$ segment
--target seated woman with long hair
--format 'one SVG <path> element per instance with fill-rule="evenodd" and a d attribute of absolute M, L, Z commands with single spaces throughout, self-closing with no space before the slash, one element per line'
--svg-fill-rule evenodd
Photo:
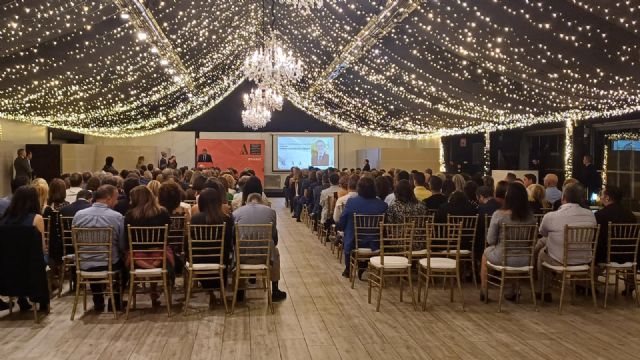
<path fill-rule="evenodd" d="M 228 268 L 231 264 L 231 256 L 233 248 L 234 233 L 233 228 L 234 223 L 232 215 L 228 214 L 223 211 L 223 205 L 227 198 L 226 193 L 222 193 L 218 189 L 210 188 L 206 188 L 200 194 L 198 200 L 199 212 L 192 217 L 191 224 L 196 225 L 217 225 L 226 224 L 224 238 L 224 247 L 223 262 Z M 201 282 L 204 288 L 209 288 L 219 287 L 218 281 L 204 280 Z M 218 259 L 197 258 L 194 263 L 202 262 L 209 263 L 218 263 Z M 188 254 L 188 248 L 184 251 Z"/>
<path fill-rule="evenodd" d="M 538 184 L 532 184 L 527 188 L 528 198 L 528 202 L 531 209 L 534 214 L 543 214 L 543 208 L 551 208 L 551 204 L 545 200 L 546 192 L 545 194 L 545 189 L 542 185 Z"/>
<path fill-rule="evenodd" d="M 502 264 L 503 258 L 502 246 L 499 244 L 501 224 L 514 225 L 512 224 L 528 225 L 537 224 L 528 204 L 527 197 L 527 192 L 523 185 L 517 182 L 513 182 L 508 185 L 503 207 L 493 213 L 487 235 L 487 244 L 489 245 L 484 252 L 481 263 L 481 301 L 485 299 L 487 291 L 488 279 L 487 261 L 498 265 Z M 521 257 L 509 257 L 505 266 L 519 267 L 530 265 L 530 258 L 526 256 Z M 518 295 L 513 293 L 505 295 L 506 299 L 513 300 Z"/>
<path fill-rule="evenodd" d="M 124 226 L 128 237 L 128 225 L 135 227 L 152 227 L 170 225 L 170 215 L 164 207 L 160 206 L 157 199 L 149 188 L 140 184 L 130 191 L 130 207 L 125 216 Z M 162 266 L 160 259 L 140 259 L 136 261 L 136 266 L 143 269 L 156 268 Z M 173 279 L 174 257 L 170 247 L 167 247 L 167 269 Z M 159 306 L 160 302 L 156 284 L 152 282 L 150 295 L 153 306 Z M 159 255 L 146 252 L 152 257 L 156 257 Z M 127 265 L 131 265 L 128 260 Z"/>
<path fill-rule="evenodd" d="M 42 246 L 44 257 L 44 264 L 48 262 L 46 245 L 44 235 L 44 221 L 41 215 L 41 210 L 39 194 L 34 186 L 25 185 L 18 188 L 14 193 L 7 209 L 0 219 L 0 225 L 12 225 L 33 226 L 40 232 L 42 240 Z M 21 311 L 29 311 L 31 306 L 25 297 L 19 297 L 18 302 Z M 48 311 L 49 299 L 32 299 L 40 302 L 40 311 Z M 7 309 L 10 307 L 5 303 L 0 300 L 0 309 Z"/>
<path fill-rule="evenodd" d="M 422 216 L 427 214 L 427 208 L 424 202 L 418 201 L 412 188 L 408 180 L 400 180 L 397 184 L 394 192 L 395 194 L 395 201 L 388 208 L 385 214 L 385 222 L 392 223 L 402 223 L 405 221 L 405 217 L 410 216 Z"/>

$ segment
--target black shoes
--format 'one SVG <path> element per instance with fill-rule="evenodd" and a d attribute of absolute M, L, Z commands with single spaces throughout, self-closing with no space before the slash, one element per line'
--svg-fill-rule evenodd
<path fill-rule="evenodd" d="M 285 292 L 278 289 L 272 291 L 272 302 L 279 302 L 285 300 L 287 296 L 286 292 Z"/>
<path fill-rule="evenodd" d="M 349 278 L 350 276 L 349 272 L 348 270 L 344 270 L 342 273 L 342 277 Z"/>
<path fill-rule="evenodd" d="M 1 299 L 0 300 L 0 311 L 7 310 L 10 308 L 10 305 Z"/>
<path fill-rule="evenodd" d="M 358 279 L 362 281 L 362 277 L 363 273 L 367 270 L 364 268 L 359 268 L 358 271 L 357 276 L 358 274 Z"/>
<path fill-rule="evenodd" d="M 21 297 L 17 300 L 21 312 L 27 312 L 32 310 L 32 306 L 25 297 Z"/>

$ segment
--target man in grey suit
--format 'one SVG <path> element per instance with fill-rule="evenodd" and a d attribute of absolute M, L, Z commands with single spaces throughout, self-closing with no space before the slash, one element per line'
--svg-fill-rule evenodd
<path fill-rule="evenodd" d="M 18 149 L 17 154 L 17 158 L 14 160 L 15 178 L 22 176 L 24 176 L 30 179 L 32 178 L 33 171 L 30 165 L 30 163 L 26 156 L 25 149 Z"/>

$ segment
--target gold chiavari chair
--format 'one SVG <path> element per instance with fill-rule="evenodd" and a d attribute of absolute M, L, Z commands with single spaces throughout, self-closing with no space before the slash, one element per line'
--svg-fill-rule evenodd
<path fill-rule="evenodd" d="M 48 254 L 49 249 L 49 245 L 50 237 L 52 222 L 50 221 L 50 217 L 44 217 L 43 215 L 44 227 L 44 233 L 43 235 L 45 243 L 45 247 Z"/>
<path fill-rule="evenodd" d="M 542 207 L 541 210 L 543 215 L 549 212 L 553 211 L 553 207 Z"/>
<path fill-rule="evenodd" d="M 593 301 L 593 305 L 597 308 L 597 301 L 595 291 L 594 269 L 596 247 L 600 226 L 572 226 L 566 225 L 564 232 L 564 249 L 562 265 L 553 265 L 543 262 L 542 265 L 544 269 L 552 272 L 561 274 L 561 291 L 559 307 L 559 313 L 561 313 L 566 285 L 567 282 L 586 281 L 590 282 Z M 544 289 L 545 276 L 542 276 L 541 283 L 541 288 Z M 571 264 L 569 259 L 573 259 Z M 571 293 L 573 299 L 573 290 Z"/>
<path fill-rule="evenodd" d="M 190 298 L 193 291 L 193 282 L 203 280 L 207 281 L 220 280 L 220 294 L 226 311 L 228 312 L 227 300 L 225 294 L 225 281 L 224 272 L 226 268 L 224 261 L 224 254 L 225 248 L 224 244 L 226 229 L 226 224 L 216 225 L 194 225 L 188 224 L 188 231 L 187 256 L 185 264 L 186 280 L 186 291 L 184 307 L 184 314 L 187 314 L 188 307 Z M 214 304 L 214 292 L 211 288 L 210 297 L 210 304 Z"/>
<path fill-rule="evenodd" d="M 69 286 L 70 292 L 73 288 L 74 278 L 73 280 L 72 271 L 75 267 L 75 256 L 73 242 L 72 227 L 73 217 L 60 216 L 59 220 L 61 228 L 61 237 L 63 254 L 62 259 L 62 263 L 60 267 L 59 280 L 60 278 L 60 285 L 58 293 L 59 298 L 61 295 L 65 277 L 68 273 L 69 277 Z"/>
<path fill-rule="evenodd" d="M 513 225 L 501 224 L 499 244 L 495 245 L 502 249 L 502 258 L 501 263 L 495 264 L 487 261 L 488 279 L 488 284 L 499 287 L 499 295 L 498 312 L 501 312 L 501 308 L 504 292 L 504 286 L 506 281 L 511 280 L 517 282 L 517 292 L 516 299 L 519 299 L 520 283 L 520 279 L 529 279 L 531 290 L 532 300 L 535 308 L 537 309 L 533 276 L 534 249 L 537 239 L 537 225 Z M 518 267 L 507 265 L 514 262 L 524 262 L 526 261 L 527 265 Z M 499 276 L 494 274 L 489 271 L 499 272 Z M 485 301 L 488 302 L 488 287 Z"/>
<path fill-rule="evenodd" d="M 239 291 L 240 280 L 253 278 L 262 280 L 262 287 L 253 288 L 251 289 L 266 290 L 268 299 L 268 309 L 274 314 L 274 308 L 272 302 L 272 296 L 270 284 L 271 280 L 271 261 L 273 246 L 272 223 L 266 224 L 255 224 L 249 225 L 236 223 L 235 228 L 236 229 L 235 250 L 236 266 L 234 274 L 234 285 L 231 312 L 234 313 L 238 289 Z"/>
<path fill-rule="evenodd" d="M 462 307 L 464 311 L 464 299 L 461 285 L 460 274 L 460 247 L 462 236 L 462 223 L 453 224 L 431 223 L 427 225 L 427 257 L 418 261 L 418 300 L 420 302 L 422 281 L 424 278 L 425 288 L 425 295 L 422 304 L 422 310 L 426 311 L 430 280 L 437 277 L 442 278 L 446 282 L 447 277 L 451 281 L 450 296 L 450 301 L 453 302 L 453 280 L 456 280 L 461 299 Z"/>
<path fill-rule="evenodd" d="M 337 192 L 335 192 L 327 198 L 327 220 L 333 218 L 333 214 L 334 212 L 337 199 Z M 320 238 L 321 243 L 323 243 L 326 247 L 326 243 L 330 234 L 330 228 L 327 228 L 325 224 L 320 224 L 318 234 Z"/>
<path fill-rule="evenodd" d="M 399 278 L 400 284 L 400 301 L 403 302 L 403 279 L 407 279 L 414 309 L 416 309 L 416 305 L 411 276 L 412 255 L 412 240 L 414 228 L 414 223 L 392 224 L 388 224 L 380 223 L 380 249 L 379 256 L 374 256 L 370 258 L 368 269 L 369 273 L 368 278 L 368 302 L 371 303 L 372 288 L 378 288 L 376 311 L 379 311 L 383 288 L 385 287 L 385 279 L 391 277 L 395 277 Z"/>
<path fill-rule="evenodd" d="M 171 216 L 171 219 L 169 227 L 168 240 L 168 244 L 172 249 L 173 253 L 177 256 L 184 256 L 184 245 L 186 237 L 186 231 L 187 227 L 185 215 L 180 215 L 178 216 Z"/>
<path fill-rule="evenodd" d="M 128 225 L 129 256 L 130 262 L 130 274 L 128 300 L 125 318 L 128 319 L 128 315 L 131 307 L 135 305 L 135 300 L 137 291 L 136 284 L 141 283 L 163 284 L 164 292 L 168 315 L 171 316 L 171 290 L 168 279 L 167 260 L 168 235 L 169 231 L 168 225 L 149 227 L 135 227 Z M 146 264 L 144 268 L 137 264 Z"/>
<path fill-rule="evenodd" d="M 404 223 L 410 223 L 414 224 L 413 234 L 411 241 L 411 257 L 412 261 L 416 261 L 421 259 L 427 257 L 427 224 L 433 223 L 434 219 L 433 215 L 423 215 L 421 216 L 408 216 L 404 217 Z"/>
<path fill-rule="evenodd" d="M 104 228 L 80 228 L 72 227 L 72 242 L 74 247 L 76 270 L 76 288 L 71 317 L 71 321 L 74 319 L 81 290 L 83 294 L 83 308 L 86 313 L 87 307 L 87 286 L 96 284 L 106 286 L 106 291 L 101 292 L 104 295 L 108 295 L 115 318 L 117 318 L 117 312 L 115 300 L 115 293 L 113 283 L 119 271 L 112 268 L 112 230 L 110 227 Z M 96 262 L 104 264 L 105 270 L 97 271 L 86 271 L 85 261 L 91 262 L 94 268 Z M 122 292 L 118 289 L 118 293 Z"/>
<path fill-rule="evenodd" d="M 536 224 L 537 222 L 538 226 L 540 225 L 543 218 L 545 214 L 534 214 L 534 218 L 536 219 Z"/>
<path fill-rule="evenodd" d="M 354 248 L 350 252 L 350 271 L 349 273 L 352 289 L 355 287 L 355 280 L 357 276 L 360 262 L 369 261 L 370 258 L 379 254 L 379 232 L 380 225 L 384 220 L 384 215 L 359 215 L 354 213 Z M 364 247 L 366 245 L 371 247 Z"/>
<path fill-rule="evenodd" d="M 458 224 L 457 223 L 462 224 L 462 237 L 460 249 L 460 261 L 463 263 L 468 263 L 471 267 L 474 286 L 477 286 L 476 266 L 479 262 L 479 260 L 475 258 L 475 249 L 478 220 L 478 215 L 470 216 L 458 216 L 448 215 L 447 217 L 448 223 Z"/>
<path fill-rule="evenodd" d="M 311 225 L 311 222 L 308 210 L 307 205 L 303 205 L 302 208 L 300 216 L 301 222 L 307 226 L 308 227 L 312 226 Z"/>
<path fill-rule="evenodd" d="M 618 291 L 618 284 L 619 280 L 627 281 L 632 278 L 636 289 L 636 303 L 640 306 L 640 298 L 639 283 L 636 277 L 637 267 L 637 260 L 638 245 L 640 241 L 640 224 L 613 224 L 609 221 L 608 225 L 607 248 L 606 263 L 599 264 L 599 268 L 604 268 L 605 272 L 605 280 L 604 284 L 605 288 L 604 309 L 607 305 L 609 282 L 609 277 L 611 273 L 615 276 L 615 294 L 617 297 Z"/>

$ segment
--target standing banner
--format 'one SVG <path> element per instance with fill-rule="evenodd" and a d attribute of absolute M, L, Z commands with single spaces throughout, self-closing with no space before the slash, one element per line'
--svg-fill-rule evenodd
<path fill-rule="evenodd" d="M 197 139 L 196 167 L 217 167 L 224 170 L 230 167 L 237 169 L 240 172 L 246 168 L 251 168 L 261 180 L 264 187 L 264 166 L 265 144 L 265 140 L 241 140 L 219 139 Z"/>

